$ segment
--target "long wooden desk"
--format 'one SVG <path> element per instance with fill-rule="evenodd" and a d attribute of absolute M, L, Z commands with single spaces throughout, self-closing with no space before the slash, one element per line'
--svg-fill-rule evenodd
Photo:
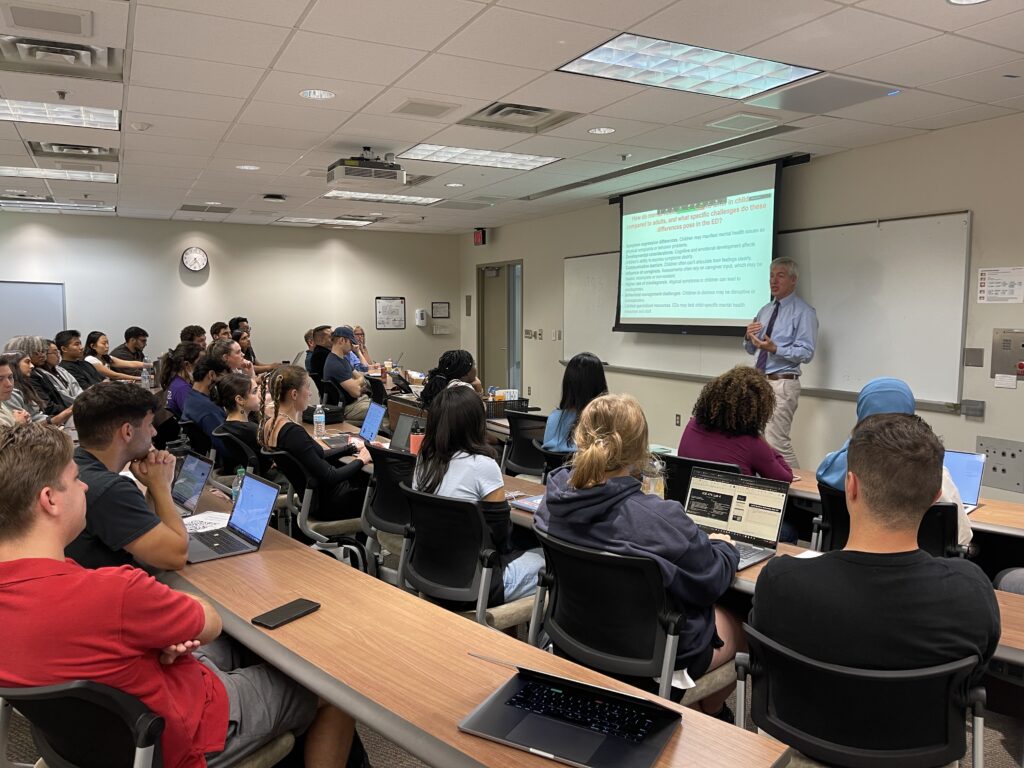
<path fill-rule="evenodd" d="M 467 766 L 550 767 L 552 763 L 535 756 L 457 731 L 456 724 L 512 674 L 509 669 L 469 656 L 474 652 L 644 696 L 654 697 L 449 612 L 315 552 L 272 530 L 258 553 L 191 566 L 166 578 L 171 585 L 201 593 L 218 605 L 228 633 L 311 690 L 428 763 L 445 768 Z M 683 714 L 682 727 L 668 745 L 657 766 L 774 766 L 784 750 L 782 745 L 692 711 L 680 709 Z M 322 603 L 320 611 L 271 632 L 251 625 L 251 617 L 301 596 Z"/>

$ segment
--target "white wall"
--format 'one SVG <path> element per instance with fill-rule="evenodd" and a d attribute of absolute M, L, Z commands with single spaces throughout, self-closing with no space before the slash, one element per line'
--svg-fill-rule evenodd
<path fill-rule="evenodd" d="M 180 329 L 187 324 L 209 325 L 236 315 L 247 316 L 253 326 L 253 344 L 262 362 L 290 360 L 305 346 L 301 335 L 311 326 L 322 324 L 360 324 L 366 329 L 368 349 L 378 359 L 404 352 L 402 364 L 420 368 L 434 364 L 443 350 L 459 346 L 458 320 L 445 321 L 453 330 L 452 336 L 432 336 L 430 320 L 426 329 L 414 326 L 414 309 L 430 307 L 430 301 L 449 301 L 454 308 L 458 299 L 458 245 L 455 236 L 427 235 L 77 216 L 3 213 L 0 217 L 0 279 L 65 282 L 68 324 L 85 334 L 94 329 L 108 332 L 113 346 L 122 342 L 124 328 L 137 324 L 150 332 L 150 350 L 156 354 L 177 343 Z M 407 330 L 375 331 L 374 296 L 404 296 L 407 301 Z M 210 256 L 210 268 L 195 275 L 180 264 L 181 251 L 194 244 L 204 248 Z M 0 344 L 20 331 L 15 327 L 0 329 Z"/>
<path fill-rule="evenodd" d="M 805 228 L 881 218 L 969 209 L 974 211 L 970 287 L 975 288 L 979 266 L 1024 266 L 1024 254 L 1018 189 L 1024 174 L 1024 153 L 1020 153 L 1020 136 L 1024 134 L 1024 116 L 1018 115 L 823 157 L 785 171 L 781 189 L 780 228 Z M 472 247 L 469 237 L 460 240 L 462 293 L 473 293 L 474 264 L 521 258 L 524 263 L 524 327 L 544 329 L 544 341 L 524 340 L 524 385 L 533 387 L 533 403 L 547 410 L 557 404 L 561 377 L 561 343 L 549 340 L 562 323 L 562 258 L 618 249 L 618 208 L 601 204 L 592 208 L 495 230 L 487 247 Z M 951 448 L 973 451 L 977 435 L 1021 439 L 1024 434 L 1024 390 L 996 390 L 988 374 L 992 328 L 1024 326 L 1024 305 L 979 305 L 971 301 L 968 311 L 967 345 L 985 348 L 985 368 L 965 368 L 963 398 L 987 401 L 984 420 L 937 413 L 922 413 Z M 645 406 L 653 441 L 676 446 L 680 432 L 673 422 L 677 412 L 686 420 L 701 385 L 632 374 L 609 374 L 610 388 L 635 394 Z M 802 465 L 813 468 L 826 452 L 843 442 L 855 419 L 853 403 L 806 396 L 801 401 L 792 433 Z M 472 349 L 475 318 L 463 318 L 463 342 Z M 986 489 L 988 496 L 1012 498 L 1018 495 Z M 921 334 L 928 333 L 928 323 L 922 323 Z M 934 312 L 958 311 L 936 307 Z"/>

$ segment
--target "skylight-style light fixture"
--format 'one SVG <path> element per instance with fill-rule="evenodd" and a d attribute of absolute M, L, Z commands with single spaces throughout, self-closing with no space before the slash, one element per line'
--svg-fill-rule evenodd
<path fill-rule="evenodd" d="M 241 165 L 235 165 L 236 169 L 244 171 L 255 171 L 260 170 L 260 166 L 247 164 Z"/>
<path fill-rule="evenodd" d="M 427 144 L 419 144 L 399 155 L 401 159 L 420 160 L 456 164 L 521 170 L 528 171 L 544 166 L 562 159 L 562 158 L 477 149 Z"/>
<path fill-rule="evenodd" d="M 324 198 L 344 199 L 365 202 L 387 203 L 417 205 L 430 205 L 441 201 L 445 198 L 373 193 L 339 190 L 332 190 L 323 195 Z"/>
<path fill-rule="evenodd" d="M 299 95 L 303 98 L 313 100 L 328 100 L 336 97 L 336 93 L 332 91 L 323 89 L 307 89 L 300 91 Z"/>
<path fill-rule="evenodd" d="M 120 110 L 88 107 L 67 104 L 56 104 L 6 99 L 0 99 L 0 120 L 18 122 L 35 123 L 114 130 L 120 130 Z"/>
<path fill-rule="evenodd" d="M 741 100 L 816 74 L 820 71 L 752 57 L 626 33 L 620 35 L 560 68 L 561 71 L 651 86 Z"/>
<path fill-rule="evenodd" d="M 588 133 L 595 135 L 607 135 L 615 132 L 615 129 L 610 127 L 595 127 L 588 130 Z"/>
<path fill-rule="evenodd" d="M 34 178 L 38 179 L 72 181 L 86 181 L 108 183 L 117 183 L 117 173 L 107 172 L 76 171 L 28 167 L 18 167 L 0 166 L 0 177 Z"/>
<path fill-rule="evenodd" d="M 362 227 L 373 223 L 372 221 L 352 219 L 317 218 L 303 217 L 282 217 L 276 221 L 285 223 L 336 226 Z"/>

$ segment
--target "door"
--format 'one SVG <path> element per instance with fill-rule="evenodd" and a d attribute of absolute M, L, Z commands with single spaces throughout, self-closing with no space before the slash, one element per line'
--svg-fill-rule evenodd
<path fill-rule="evenodd" d="M 485 387 L 522 389 L 522 343 L 523 329 L 522 306 L 522 263 L 511 263 L 478 267 L 477 293 L 479 300 L 479 318 L 478 337 L 480 341 L 477 360 L 480 379 Z"/>

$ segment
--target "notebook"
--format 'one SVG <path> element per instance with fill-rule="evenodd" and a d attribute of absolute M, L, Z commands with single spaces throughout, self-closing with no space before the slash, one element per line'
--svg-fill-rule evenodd
<path fill-rule="evenodd" d="M 372 442 L 377 438 L 381 424 L 386 413 L 385 406 L 375 402 L 371 402 L 368 410 L 364 418 L 363 424 L 360 430 L 359 435 L 367 442 Z"/>
<path fill-rule="evenodd" d="M 966 513 L 972 512 L 978 505 L 986 460 L 986 454 L 954 451 L 946 449 L 943 464 L 949 472 L 961 497 Z"/>
<path fill-rule="evenodd" d="M 189 533 L 188 563 L 197 563 L 257 551 L 261 546 L 279 491 L 279 486 L 246 472 L 227 524 L 223 527 Z"/>
<path fill-rule="evenodd" d="M 570 765 L 597 768 L 647 768 L 654 764 L 665 745 L 679 726 L 682 717 L 679 713 L 656 702 L 516 665 L 517 673 L 458 724 L 459 730 Z"/>
<path fill-rule="evenodd" d="M 206 457 L 190 452 L 184 458 L 172 487 L 172 498 L 179 511 L 183 515 L 190 515 L 195 512 L 196 506 L 213 468 L 213 462 Z"/>
<path fill-rule="evenodd" d="M 414 416 L 410 414 L 404 413 L 399 415 L 397 424 L 395 424 L 389 448 L 409 452 L 409 437 L 413 429 L 424 430 L 426 425 L 426 416 Z"/>
<path fill-rule="evenodd" d="M 694 467 L 691 474 L 690 487 L 684 507 L 686 514 L 706 533 L 723 533 L 729 535 L 741 555 L 738 571 L 775 555 L 790 483 Z"/>

